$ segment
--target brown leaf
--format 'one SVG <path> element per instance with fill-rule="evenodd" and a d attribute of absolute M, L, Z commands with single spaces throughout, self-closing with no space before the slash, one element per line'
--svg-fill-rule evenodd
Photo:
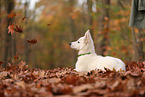
<path fill-rule="evenodd" d="M 19 26 L 16 25 L 14 29 L 16 32 L 22 33 L 23 31 L 23 27 Z"/>
<path fill-rule="evenodd" d="M 62 84 L 64 85 L 60 87 L 60 90 L 61 94 L 68 94 L 72 92 L 72 88 L 68 85 L 66 84 Z"/>
<path fill-rule="evenodd" d="M 97 96 L 97 95 L 102 96 L 109 93 L 109 90 L 107 89 L 96 89 L 94 90 L 90 90 L 89 89 L 88 94 L 93 94 Z"/>
<path fill-rule="evenodd" d="M 52 24 L 47 24 L 47 26 L 50 26 Z"/>
<path fill-rule="evenodd" d="M 27 40 L 27 42 L 34 45 L 36 42 L 37 44 L 37 40 L 35 39 L 31 39 L 33 40 Z"/>
<path fill-rule="evenodd" d="M 112 86 L 111 84 L 111 90 L 114 91 L 122 91 L 123 90 L 123 86 L 121 82 L 117 80 Z"/>
<path fill-rule="evenodd" d="M 96 81 L 95 85 L 93 85 L 97 88 L 105 88 L 106 84 L 106 81 Z"/>
<path fill-rule="evenodd" d="M 42 83 L 40 80 L 39 83 L 37 83 L 36 87 L 39 88 L 41 87 Z"/>
<path fill-rule="evenodd" d="M 145 72 L 144 72 L 141 78 L 141 82 L 145 85 Z"/>
<path fill-rule="evenodd" d="M 38 72 L 40 78 L 41 77 L 45 77 L 45 72 L 46 71 L 42 70 Z"/>
<path fill-rule="evenodd" d="M 0 61 L 0 65 L 6 62 L 4 61 Z"/>
<path fill-rule="evenodd" d="M 63 79 L 65 83 L 75 85 L 77 85 L 79 80 L 79 76 L 77 75 L 71 74 L 67 76 Z"/>
<path fill-rule="evenodd" d="M 0 72 L 0 79 L 1 79 L 9 74 L 9 72 L 3 71 L 4 72 Z"/>
<path fill-rule="evenodd" d="M 135 89 L 135 80 L 134 82 L 133 78 L 130 78 L 127 83 L 128 92 L 129 91 L 134 91 Z"/>
<path fill-rule="evenodd" d="M 95 88 L 90 84 L 85 84 L 83 85 L 74 87 L 73 90 L 73 92 L 74 94 L 84 91 Z"/>
<path fill-rule="evenodd" d="M 22 20 L 23 21 L 27 18 L 25 17 L 23 17 Z"/>
<path fill-rule="evenodd" d="M 50 80 L 49 78 L 49 83 L 58 83 L 62 80 L 59 78 L 51 78 Z"/>
<path fill-rule="evenodd" d="M 20 82 L 15 82 L 16 85 L 22 87 L 24 90 L 26 87 L 25 82 L 23 81 L 18 81 Z"/>

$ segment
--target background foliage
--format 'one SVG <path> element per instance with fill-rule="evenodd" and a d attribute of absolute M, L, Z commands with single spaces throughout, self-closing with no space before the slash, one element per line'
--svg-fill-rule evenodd
<path fill-rule="evenodd" d="M 69 48 L 69 42 L 73 41 L 77 39 L 84 34 L 86 30 L 90 29 L 93 37 L 96 49 L 97 54 L 105 55 L 109 55 L 120 58 L 124 61 L 137 61 L 141 59 L 144 60 L 144 57 L 137 52 L 135 48 L 138 47 L 142 49 L 142 55 L 144 55 L 145 48 L 143 48 L 145 39 L 144 36 L 138 38 L 137 35 L 144 32 L 144 30 L 140 30 L 136 29 L 132 30 L 132 28 L 128 26 L 131 8 L 131 0 L 38 0 L 32 9 L 32 1 L 28 0 L 1 0 L 0 5 L 0 25 L 1 23 L 0 30 L 0 60 L 6 63 L 15 61 L 14 56 L 18 57 L 17 61 L 24 60 L 31 67 L 39 67 L 45 69 L 58 67 L 71 66 L 73 67 L 75 63 L 77 55 L 77 52 Z M 8 27 L 10 23 L 18 26 L 23 28 L 17 30 L 15 29 L 14 33 L 12 34 L 12 32 L 8 34 Z M 134 44 L 134 38 L 135 38 L 138 39 L 139 43 Z M 36 43 L 32 44 L 31 41 L 35 39 Z M 133 30 L 136 33 L 135 37 L 132 34 Z M 9 14 L 11 16 L 12 14 L 16 14 L 8 18 Z M 18 31 L 22 29 L 22 32 Z M 30 42 L 29 44 L 28 39 Z"/>

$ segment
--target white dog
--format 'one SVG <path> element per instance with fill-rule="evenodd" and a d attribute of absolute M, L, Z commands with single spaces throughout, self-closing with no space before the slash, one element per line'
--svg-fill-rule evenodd
<path fill-rule="evenodd" d="M 87 72 L 92 70 L 99 69 L 103 71 L 105 71 L 104 67 L 105 68 L 109 68 L 107 69 L 113 70 L 113 68 L 117 71 L 123 70 L 126 71 L 125 64 L 120 59 L 108 56 L 104 57 L 100 56 L 98 56 L 95 52 L 94 44 L 90 33 L 89 30 L 84 34 L 86 35 L 82 37 L 77 40 L 78 41 L 72 42 L 70 43 L 70 47 L 79 51 L 78 53 L 78 57 L 79 56 L 75 65 L 75 70 L 79 72 Z"/>

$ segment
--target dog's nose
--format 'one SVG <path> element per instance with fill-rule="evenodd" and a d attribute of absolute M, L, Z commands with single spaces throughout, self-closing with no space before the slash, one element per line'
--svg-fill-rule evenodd
<path fill-rule="evenodd" d="M 71 45 L 71 42 L 68 44 Z"/>

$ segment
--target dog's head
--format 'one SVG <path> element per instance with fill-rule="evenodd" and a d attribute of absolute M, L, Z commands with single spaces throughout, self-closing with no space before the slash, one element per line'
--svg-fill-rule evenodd
<path fill-rule="evenodd" d="M 84 36 L 78 39 L 77 41 L 73 42 L 70 43 L 70 47 L 77 50 L 81 50 L 86 49 L 91 46 L 92 48 L 93 46 L 93 41 L 89 30 L 88 29 Z"/>

